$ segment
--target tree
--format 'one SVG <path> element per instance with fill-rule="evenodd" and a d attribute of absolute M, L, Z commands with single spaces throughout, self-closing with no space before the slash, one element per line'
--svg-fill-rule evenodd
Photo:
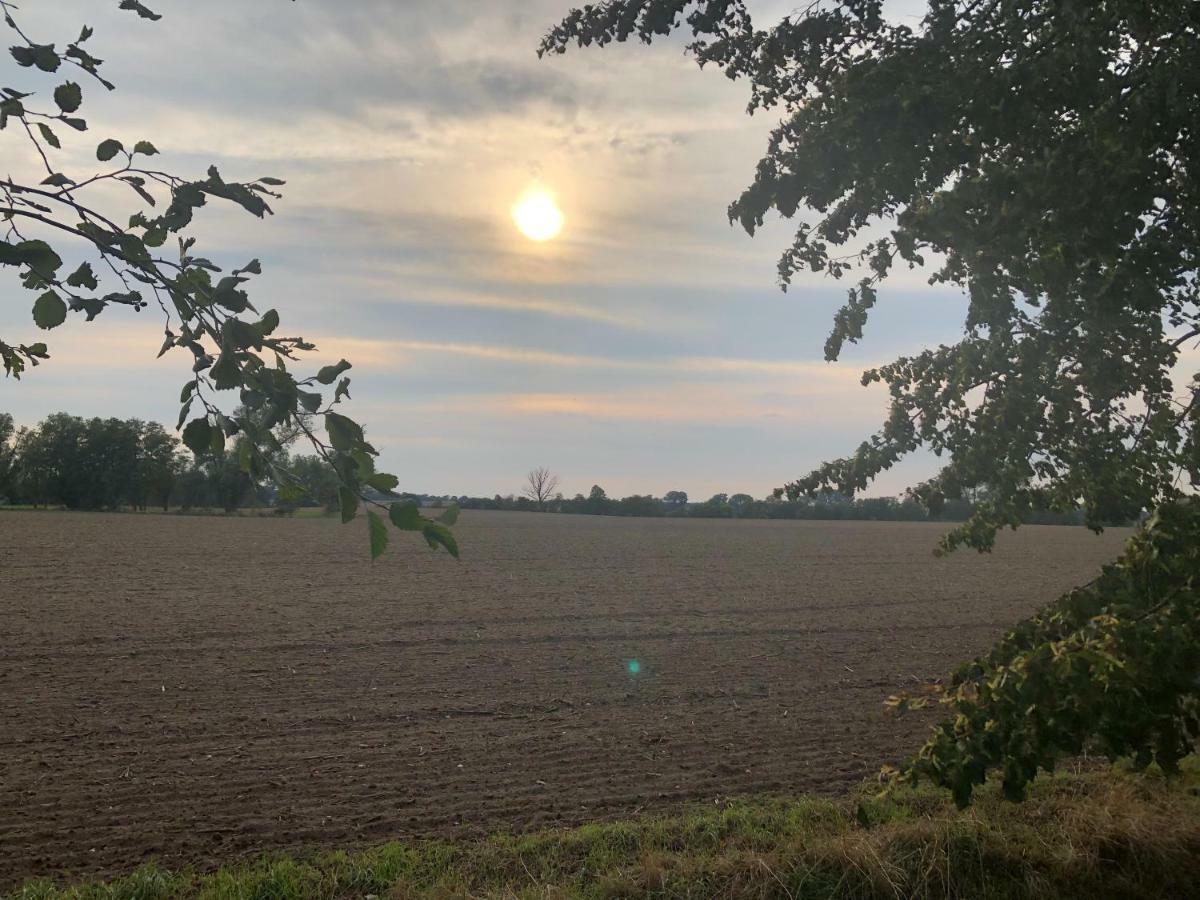
<path fill-rule="evenodd" d="M 135 505 L 144 510 L 149 503 L 161 506 L 164 511 L 168 510 L 177 479 L 186 470 L 186 462 L 179 449 L 179 440 L 164 429 L 158 422 L 145 423 L 141 431 L 137 464 L 137 474 L 138 494 Z"/>
<path fill-rule="evenodd" d="M 612 508 L 612 502 L 608 497 L 606 492 L 600 485 L 593 485 L 586 500 L 583 502 L 583 511 L 588 514 L 597 515 L 602 515 L 610 513 Z"/>
<path fill-rule="evenodd" d="M 539 511 L 545 511 L 546 503 L 555 493 L 559 485 L 559 478 L 544 467 L 539 467 L 530 471 L 527 476 L 526 486 L 523 490 L 523 495 L 535 503 Z"/>
<path fill-rule="evenodd" d="M 733 494 L 727 501 L 732 510 L 735 517 L 741 515 L 754 503 L 754 499 L 751 495 L 743 493 Z"/>
<path fill-rule="evenodd" d="M 989 489 L 968 520 L 945 535 L 940 549 L 989 549 L 999 528 L 1018 526 L 1031 512 L 1081 510 L 1093 529 L 1157 509 L 1156 526 L 1132 543 L 1120 571 L 1141 571 L 1144 548 L 1177 554 L 1196 524 L 1194 489 L 1200 481 L 1200 380 L 1181 365 L 1181 350 L 1200 336 L 1197 259 L 1200 242 L 1200 81 L 1194 61 L 1200 46 L 1200 5 L 1189 3 L 931 0 L 919 25 L 885 19 L 882 0 L 819 1 L 765 29 L 756 29 L 742 0 L 609 0 L 573 12 L 543 40 L 541 53 L 635 37 L 648 42 L 687 23 L 697 61 L 749 82 L 751 112 L 770 109 L 779 120 L 751 184 L 728 212 L 751 235 L 771 215 L 804 216 L 778 266 L 783 287 L 804 270 L 855 279 L 824 349 L 830 361 L 863 336 L 881 284 L 896 265 L 931 268 L 930 283 L 955 286 L 969 297 L 962 339 L 864 373 L 863 382 L 887 384 L 892 404 L 885 424 L 852 455 L 826 464 L 780 489 L 792 500 L 830 490 L 851 496 L 911 452 L 923 447 L 947 461 L 938 475 L 912 492 L 930 512 L 976 487 Z M 990 769 L 1002 768 L 1006 793 L 1016 798 L 1036 772 L 1092 740 L 1104 751 L 1170 767 L 1197 741 L 1200 687 L 1194 678 L 1157 681 L 1151 659 L 1185 660 L 1197 671 L 1196 629 L 1175 626 L 1195 615 L 1194 594 L 1178 579 L 1196 575 L 1194 554 L 1158 560 L 1173 576 L 1143 581 L 1103 577 L 1089 589 L 1087 605 L 1073 592 L 987 658 L 961 672 L 948 700 L 971 704 L 903 772 L 950 786 L 962 803 Z M 1136 717 L 1081 688 L 1104 681 L 1114 661 L 1130 663 L 1126 673 L 1152 702 Z M 1035 716 L 995 698 L 994 682 L 1019 696 L 1048 698 Z"/>
<path fill-rule="evenodd" d="M 87 453 L 85 441 L 86 425 L 83 419 L 63 413 L 49 415 L 37 428 L 25 431 L 17 438 L 16 453 L 19 463 L 17 482 L 19 491 L 23 498 L 35 505 L 59 504 L 72 508 L 82 507 L 87 498 L 90 475 L 85 461 Z"/>
<path fill-rule="evenodd" d="M 0 215 L 7 228 L 0 245 L 0 265 L 17 268 L 23 286 L 34 293 L 31 318 L 38 329 L 51 330 L 64 324 L 72 312 L 90 321 L 116 307 L 157 310 L 162 316 L 164 337 L 159 356 L 177 350 L 190 360 L 191 377 L 182 388 L 178 424 L 184 444 L 195 453 L 223 454 L 227 441 L 237 440 L 236 464 L 251 482 L 282 475 L 275 470 L 280 449 L 273 429 L 293 426 L 307 436 L 317 454 L 337 473 L 343 521 L 355 519 L 366 487 L 389 491 L 398 479 L 375 470 L 377 451 L 367 439 L 363 427 L 339 411 L 350 393 L 346 359 L 301 378 L 288 367 L 316 346 L 300 337 L 282 336 L 277 310 L 257 311 L 246 285 L 263 270 L 257 258 L 226 272 L 196 252 L 196 240 L 184 234 L 197 212 L 211 200 L 231 202 L 260 219 L 270 214 L 283 180 L 264 176 L 248 182 L 227 181 L 214 165 L 201 179 L 167 173 L 152 162 L 159 149 L 148 140 L 103 139 L 95 148 L 95 158 L 106 167 L 96 174 L 64 169 L 69 143 L 90 127 L 80 112 L 90 87 L 116 88 L 102 73 L 103 61 L 92 54 L 94 30 L 85 24 L 74 40 L 47 42 L 22 30 L 17 5 L 0 0 L 5 22 L 16 42 L 9 51 L 17 69 L 0 93 L 0 128 L 32 149 L 42 171 L 0 179 Z M 0 339 L 0 356 L 7 375 L 16 378 L 51 358 L 47 343 Z M 400 529 L 422 531 L 432 547 L 451 546 L 440 538 L 446 529 L 428 519 L 392 521 Z M 367 515 L 372 558 L 383 552 L 389 534 L 378 512 Z M 118 7 L 151 22 L 162 17 L 139 1 L 121 0 Z M 237 390 L 243 408 L 257 416 L 224 413 L 220 395 Z M 132 215 L 111 205 L 118 188 L 140 203 Z M 324 436 L 306 422 L 304 414 L 323 418 Z M 164 249 L 173 236 L 178 246 L 169 253 Z"/>
<path fill-rule="evenodd" d="M 317 456 L 308 455 L 297 457 L 291 460 L 289 468 L 296 480 L 304 488 L 305 496 L 301 502 L 321 506 L 332 512 L 339 508 L 339 482 L 335 473 Z"/>
<path fill-rule="evenodd" d="M 664 502 L 669 506 L 673 508 L 678 509 L 686 507 L 688 503 L 688 495 L 685 491 L 674 490 L 666 492 L 663 498 Z"/>
<path fill-rule="evenodd" d="M 112 418 L 87 420 L 62 413 L 49 416 L 36 427 L 20 432 L 11 447 L 8 476 L 9 491 L 37 504 L 58 504 L 75 509 L 114 509 L 124 506 L 143 509 L 152 501 L 167 509 L 176 477 L 184 470 L 185 462 L 178 450 L 179 441 L 157 423 Z"/>
<path fill-rule="evenodd" d="M 15 447 L 16 429 L 12 415 L 7 413 L 0 413 L 0 502 L 12 501 L 15 486 L 14 481 L 16 472 L 15 467 Z"/>

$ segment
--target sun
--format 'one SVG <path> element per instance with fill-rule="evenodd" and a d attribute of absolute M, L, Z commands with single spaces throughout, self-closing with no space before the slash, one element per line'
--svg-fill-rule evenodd
<path fill-rule="evenodd" d="M 513 221 L 522 234 L 536 242 L 544 242 L 559 236 L 565 222 L 565 218 L 551 193 L 538 187 L 527 192 L 515 203 L 512 209 Z"/>

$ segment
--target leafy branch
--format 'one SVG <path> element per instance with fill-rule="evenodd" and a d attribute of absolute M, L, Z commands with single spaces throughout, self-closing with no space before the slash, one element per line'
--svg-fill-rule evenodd
<path fill-rule="evenodd" d="M 37 328 L 50 331 L 64 324 L 70 313 L 82 313 L 89 322 L 115 305 L 141 312 L 153 302 L 162 316 L 164 337 L 159 356 L 178 349 L 191 354 L 192 377 L 182 388 L 178 423 L 184 444 L 198 457 L 223 454 L 233 438 L 242 470 L 255 478 L 271 477 L 287 491 L 299 484 L 280 461 L 286 458 L 273 431 L 282 426 L 301 430 L 339 478 L 343 521 L 355 518 L 370 489 L 389 493 L 399 484 L 396 476 L 376 471 L 378 452 L 367 440 L 362 426 L 338 410 L 350 394 L 347 360 L 300 378 L 288 368 L 316 346 L 302 337 L 279 335 L 280 315 L 273 308 L 260 313 L 249 297 L 246 285 L 263 271 L 257 258 L 229 272 L 194 251 L 196 240 L 184 234 L 197 212 L 213 200 L 231 203 L 260 219 L 270 215 L 284 180 L 266 176 L 243 182 L 225 180 L 215 165 L 199 180 L 172 174 L 149 164 L 159 151 L 150 141 L 139 140 L 129 146 L 112 137 L 95 146 L 96 160 L 112 166 L 95 174 L 74 178 L 54 163 L 64 144 L 56 127 L 87 133 L 89 123 L 77 114 L 85 101 L 81 84 L 67 79 L 53 88 L 49 107 L 36 91 L 0 87 L 0 129 L 17 134 L 35 153 L 45 177 L 0 180 L 0 218 L 6 226 L 0 246 L 0 265 L 16 267 L 23 286 L 37 294 L 31 314 Z M 110 91 L 116 87 L 101 75 L 102 60 L 84 49 L 95 33 L 88 25 L 60 51 L 57 44 L 36 42 L 18 23 L 16 5 L 0 0 L 5 23 L 18 39 L 9 52 L 19 69 L 52 76 L 68 65 Z M 8 376 L 15 378 L 51 358 L 45 342 L 0 342 L 0 356 Z M 458 551 L 447 524 L 398 511 L 392 518 L 398 528 L 421 531 L 431 547 Z M 95 199 L 113 185 L 134 193 L 140 206 L 121 226 Z M 371 557 L 379 556 L 387 542 L 379 515 L 368 513 Z M 153 22 L 162 17 L 137 0 L 121 0 L 119 8 Z M 55 235 L 68 241 L 66 248 L 85 259 L 68 272 L 62 253 L 48 239 Z M 223 394 L 236 391 L 239 401 L 237 412 L 225 414 L 219 401 Z M 322 416 L 327 438 L 320 438 L 307 423 L 311 416 Z M 177 252 L 163 250 L 173 236 Z"/>

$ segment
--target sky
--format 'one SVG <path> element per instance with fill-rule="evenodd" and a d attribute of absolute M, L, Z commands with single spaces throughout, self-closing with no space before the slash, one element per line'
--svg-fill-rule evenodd
<path fill-rule="evenodd" d="M 152 24 L 93 0 L 26 0 L 21 24 L 36 39 L 66 44 L 86 21 L 96 32 L 88 46 L 119 89 L 110 96 L 84 83 L 88 134 L 65 145 L 61 157 L 67 174 L 93 172 L 95 144 L 104 137 L 155 142 L 164 170 L 200 176 L 214 162 L 228 180 L 272 175 L 288 180 L 274 217 L 263 220 L 210 204 L 196 220 L 197 251 L 230 268 L 260 257 L 265 273 L 250 286 L 257 308 L 278 308 L 287 332 L 317 343 L 310 370 L 344 356 L 354 363 L 351 407 L 405 491 L 481 495 L 519 493 L 527 470 L 544 465 L 557 473 L 568 496 L 600 483 L 611 496 L 684 490 L 697 499 L 721 491 L 762 496 L 827 459 L 849 453 L 883 421 L 887 393 L 858 383 L 864 368 L 958 337 L 965 301 L 956 291 L 929 287 L 922 272 L 901 272 L 888 281 L 863 343 L 827 365 L 821 349 L 848 284 L 802 276 L 785 295 L 776 284 L 776 261 L 798 222 L 771 222 L 753 238 L 727 223 L 725 208 L 749 182 L 774 120 L 771 113 L 746 116 L 747 88 L 685 57 L 682 40 L 585 50 L 539 61 L 538 39 L 571 5 L 570 0 L 300 0 L 156 1 L 163 20 Z M 0 308 L 0 333 L 13 342 L 47 341 L 53 358 L 18 381 L 0 381 L 0 408 L 28 425 L 54 411 L 175 421 L 179 388 L 192 376 L 185 350 L 156 360 L 163 322 L 151 311 L 108 310 L 92 324 L 75 315 L 53 333 L 37 333 L 29 315 L 32 297 L 12 280 Z M 535 244 L 514 228 L 510 207 L 531 186 L 553 192 L 567 220 L 558 239 Z M 936 470 L 933 458 L 919 457 L 880 477 L 870 494 L 895 494 Z M 11 129 L 0 135 L 12 173 L 37 171 Z M 791 11 L 795 3 L 751 3 L 762 23 Z M 115 196 L 111 207 L 128 216 L 137 199 Z M 892 15 L 913 15 L 920 3 L 893 3 Z"/>

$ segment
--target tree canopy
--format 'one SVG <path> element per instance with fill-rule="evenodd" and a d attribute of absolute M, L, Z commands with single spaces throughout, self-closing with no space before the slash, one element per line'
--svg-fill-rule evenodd
<path fill-rule="evenodd" d="M 227 444 L 236 442 L 239 469 L 255 479 L 273 477 L 285 494 L 302 495 L 306 485 L 277 464 L 281 448 L 274 431 L 279 427 L 299 429 L 337 475 L 343 520 L 356 518 L 369 489 L 387 491 L 397 486 L 396 476 L 375 470 L 378 453 L 361 425 L 340 411 L 349 394 L 351 364 L 346 359 L 305 376 L 291 370 L 314 345 L 302 337 L 286 336 L 277 310 L 257 310 L 248 289 L 263 268 L 256 258 L 228 271 L 198 253 L 195 238 L 185 235 L 196 214 L 212 201 L 229 202 L 262 219 L 271 214 L 283 180 L 268 175 L 244 182 L 227 180 L 214 165 L 200 179 L 171 174 L 155 164 L 158 148 L 140 135 L 104 138 L 94 147 L 99 172 L 70 171 L 63 163 L 66 145 L 91 129 L 81 110 L 91 89 L 114 90 L 96 53 L 94 28 L 84 24 L 74 39 L 51 41 L 23 30 L 17 5 L 0 0 L 0 9 L 12 36 L 10 86 L 0 87 L 0 130 L 26 147 L 23 156 L 41 170 L 0 178 L 1 266 L 17 268 L 21 284 L 33 294 L 31 324 L 46 332 L 62 326 L 73 313 L 89 322 L 117 307 L 156 311 L 164 325 L 160 356 L 176 350 L 189 359 L 191 372 L 181 391 L 178 424 L 184 444 L 196 454 L 223 455 Z M 0 358 L 9 377 L 17 378 L 50 359 L 50 346 L 41 340 L 0 338 Z M 431 546 L 458 551 L 444 524 L 401 514 L 392 518 L 397 528 L 421 531 Z M 379 512 L 367 512 L 371 555 L 378 556 L 387 544 L 388 532 Z M 114 0 L 113 7 L 141 18 L 144 28 L 162 16 L 137 0 Z M 110 198 L 117 187 L 137 205 L 131 215 L 114 212 Z M 226 412 L 229 395 L 237 397 L 238 412 Z M 308 424 L 316 416 L 324 422 L 323 434 Z"/>
<path fill-rule="evenodd" d="M 635 38 L 646 42 L 687 26 L 696 60 L 749 83 L 751 110 L 781 116 L 751 184 L 728 211 L 752 235 L 770 213 L 803 219 L 778 266 L 784 287 L 803 269 L 856 280 L 825 344 L 826 359 L 836 360 L 845 343 L 863 339 L 882 282 L 897 265 L 931 268 L 930 282 L 961 287 L 970 297 L 962 340 L 864 373 L 864 383 L 883 382 L 891 392 L 891 411 L 882 428 L 847 458 L 835 460 L 785 486 L 791 496 L 827 489 L 853 494 L 912 451 L 926 447 L 948 461 L 939 475 L 916 492 L 931 507 L 972 487 L 990 487 L 993 499 L 944 543 L 988 548 L 998 527 L 1015 526 L 1032 507 L 1062 510 L 1082 504 L 1092 525 L 1133 518 L 1200 481 L 1195 377 L 1176 371 L 1181 349 L 1200 335 L 1196 274 L 1200 232 L 1200 186 L 1197 181 L 1200 70 L 1195 64 L 1200 7 L 1188 2 L 1029 0 L 932 0 L 919 27 L 886 19 L 883 0 L 816 2 L 764 30 L 755 27 L 742 0 L 612 0 L 574 11 L 543 40 L 542 53 Z"/>
<path fill-rule="evenodd" d="M 749 188 L 729 207 L 729 218 L 752 234 L 773 214 L 801 220 L 778 265 L 783 287 L 804 270 L 853 280 L 824 349 L 828 361 L 864 336 L 887 277 L 898 265 L 927 269 L 931 284 L 959 287 L 969 298 L 961 339 L 864 373 L 863 384 L 882 382 L 890 391 L 890 411 L 881 428 L 847 457 L 831 461 L 780 489 L 792 498 L 827 490 L 852 495 L 902 458 L 923 447 L 944 459 L 939 475 L 912 491 L 931 510 L 980 487 L 987 491 L 969 521 L 947 533 L 940 547 L 990 549 L 999 528 L 1016 526 L 1033 510 L 1082 510 L 1092 528 L 1159 510 L 1116 567 L 1086 589 L 1068 595 L 959 675 L 947 698 L 958 714 L 903 771 L 950 786 L 962 803 L 991 768 L 1003 768 L 1006 792 L 1017 798 L 1037 771 L 1094 740 L 1104 752 L 1171 767 L 1200 735 L 1195 543 L 1200 537 L 1197 376 L 1186 354 L 1200 336 L 1197 259 L 1200 248 L 1200 3 L 1129 0 L 931 0 L 919 24 L 887 18 L 883 0 L 817 0 L 766 28 L 757 28 L 743 0 L 608 0 L 571 11 L 543 40 L 540 53 L 634 39 L 649 42 L 685 27 L 695 59 L 749 85 L 749 112 L 766 110 L 779 119 Z"/>

